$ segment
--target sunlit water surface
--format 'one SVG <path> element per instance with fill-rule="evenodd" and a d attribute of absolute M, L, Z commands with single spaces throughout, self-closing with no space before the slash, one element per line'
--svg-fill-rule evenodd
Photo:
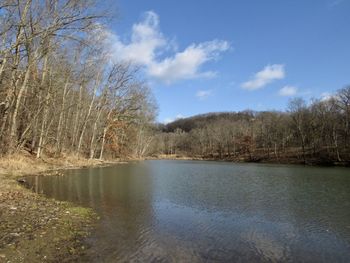
<path fill-rule="evenodd" d="M 345 168 L 321 168 L 297 166 L 250 164 L 238 164 L 219 162 L 185 161 L 147 161 L 119 165 L 112 167 L 73 170 L 67 171 L 65 176 L 39 177 L 29 179 L 33 189 L 60 200 L 67 200 L 85 206 L 93 208 L 101 217 L 96 230 L 88 241 L 92 247 L 89 261 L 96 262 L 318 262 L 350 262 L 350 170 Z"/>

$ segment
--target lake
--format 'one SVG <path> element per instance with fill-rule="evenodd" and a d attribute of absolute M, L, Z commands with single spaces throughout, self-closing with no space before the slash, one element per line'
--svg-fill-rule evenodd
<path fill-rule="evenodd" d="M 66 171 L 64 176 L 33 177 L 29 179 L 31 185 L 36 191 L 59 200 L 71 201 L 80 205 L 93 208 L 101 218 L 94 232 L 88 241 L 92 246 L 90 258 L 91 262 L 318 262 L 350 262 L 350 170 L 346 168 L 335 168 L 256 164 L 241 164 L 222 162 L 188 161 L 159 161 L 134 162 L 108 167 L 73 170 Z"/>

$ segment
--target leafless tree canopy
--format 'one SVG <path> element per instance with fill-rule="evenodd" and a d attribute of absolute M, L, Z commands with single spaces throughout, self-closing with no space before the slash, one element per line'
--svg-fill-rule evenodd
<path fill-rule="evenodd" d="M 93 0 L 0 0 L 0 154 L 8 154 L 25 149 L 40 158 L 43 154 L 57 156 L 69 152 L 92 158 L 103 158 L 107 153 L 109 156 L 142 155 L 149 140 L 145 133 L 155 114 L 155 106 L 148 88 L 138 77 L 137 69 L 126 63 L 112 63 L 103 44 L 103 35 L 99 35 L 99 28 L 103 26 L 105 17 L 98 13 Z"/>
<path fill-rule="evenodd" d="M 152 145 L 151 153 L 155 155 L 164 154 L 171 154 L 181 156 L 242 161 L 262 161 L 308 163 L 321 164 L 332 164 L 336 163 L 349 164 L 350 160 L 350 132 L 349 128 L 350 112 L 350 86 L 340 90 L 326 100 L 314 100 L 309 106 L 302 98 L 297 98 L 290 101 L 286 112 L 278 112 L 274 111 L 258 112 L 248 111 L 236 113 L 216 113 L 197 116 L 176 121 L 160 128 Z"/>

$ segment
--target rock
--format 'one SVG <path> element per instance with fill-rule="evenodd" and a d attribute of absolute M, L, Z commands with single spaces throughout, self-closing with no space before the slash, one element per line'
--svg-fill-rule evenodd
<path fill-rule="evenodd" d="M 20 179 L 19 179 L 16 181 L 20 183 L 23 184 L 27 182 L 26 179 L 22 178 Z"/>

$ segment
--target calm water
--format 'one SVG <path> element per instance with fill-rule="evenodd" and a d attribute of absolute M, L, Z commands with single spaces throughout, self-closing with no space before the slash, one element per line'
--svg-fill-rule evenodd
<path fill-rule="evenodd" d="M 67 171 L 65 176 L 32 178 L 32 183 L 37 191 L 60 200 L 67 200 L 93 208 L 99 213 L 101 220 L 93 236 L 89 241 L 93 247 L 91 262 L 337 262 L 350 262 L 350 170 L 345 168 L 320 168 L 297 166 L 223 163 L 217 162 L 183 161 L 147 161 L 144 162 L 124 164 L 113 167 L 76 170 Z"/>

